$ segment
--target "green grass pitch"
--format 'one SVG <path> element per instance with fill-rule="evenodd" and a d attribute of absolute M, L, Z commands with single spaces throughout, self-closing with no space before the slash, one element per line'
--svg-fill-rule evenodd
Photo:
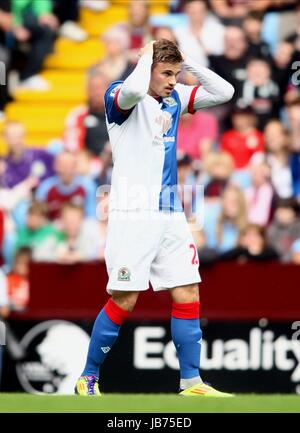
<path fill-rule="evenodd" d="M 187 413 L 204 412 L 208 413 L 215 412 L 236 413 L 240 412 L 255 413 L 274 413 L 278 412 L 285 413 L 300 412 L 300 396 L 294 395 L 238 395 L 232 398 L 223 398 L 181 397 L 176 395 L 166 394 L 107 394 L 100 397 L 52 396 L 20 394 L 8 394 L 0 393 L 0 412 L 44 413 L 66 413 L 64 412 L 77 413 L 99 412 L 108 413 L 144 413 Z"/>

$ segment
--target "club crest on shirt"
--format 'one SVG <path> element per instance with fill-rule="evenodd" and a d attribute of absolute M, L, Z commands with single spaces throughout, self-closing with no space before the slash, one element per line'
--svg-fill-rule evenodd
<path fill-rule="evenodd" d="M 130 281 L 131 273 L 128 268 L 124 267 L 123 267 L 119 269 L 118 274 L 118 281 Z"/>
<path fill-rule="evenodd" d="M 169 106 L 173 106 L 177 105 L 177 104 L 176 100 L 172 97 L 165 97 L 167 98 L 163 98 L 164 103 Z"/>

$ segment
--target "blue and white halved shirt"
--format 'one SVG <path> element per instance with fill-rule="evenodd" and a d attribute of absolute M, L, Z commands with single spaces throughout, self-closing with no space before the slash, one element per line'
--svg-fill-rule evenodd
<path fill-rule="evenodd" d="M 194 114 L 194 100 L 196 92 L 199 86 L 194 87 L 177 84 L 170 96 L 157 100 L 147 94 L 139 103 L 129 110 L 122 110 L 118 105 L 117 98 L 123 82 L 119 81 L 112 83 L 105 94 L 105 106 L 108 131 L 112 147 L 114 166 L 113 170 L 110 200 L 110 210 L 132 210 L 136 209 L 149 210 L 159 210 L 182 211 L 182 206 L 177 194 L 177 163 L 176 154 L 177 132 L 180 115 L 190 112 Z"/>

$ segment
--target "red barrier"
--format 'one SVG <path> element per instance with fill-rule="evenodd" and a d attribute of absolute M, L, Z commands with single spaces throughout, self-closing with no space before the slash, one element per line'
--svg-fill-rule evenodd
<path fill-rule="evenodd" d="M 239 264 L 235 263 L 220 263 L 209 268 L 201 269 L 201 275 L 203 281 L 200 285 L 202 316 L 212 320 L 256 320 L 263 317 L 271 320 L 284 321 L 300 319 L 300 266 L 286 265 L 275 263 L 262 264 L 258 263 Z M 17 317 L 24 319 L 64 318 L 69 319 L 94 319 L 108 298 L 105 288 L 107 281 L 105 263 L 90 263 L 70 266 L 51 264 L 32 264 L 30 275 L 31 297 L 28 311 Z M 135 310 L 131 315 L 131 320 L 169 320 L 171 308 L 170 298 L 167 292 L 154 293 L 150 290 L 142 292 Z"/>

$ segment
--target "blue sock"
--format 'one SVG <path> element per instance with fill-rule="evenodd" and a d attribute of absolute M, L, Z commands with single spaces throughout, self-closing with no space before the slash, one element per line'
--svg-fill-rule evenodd
<path fill-rule="evenodd" d="M 201 343 L 202 333 L 201 331 L 199 318 L 188 319 L 184 318 L 179 318 L 172 316 L 171 323 L 171 328 L 172 338 L 177 351 L 180 368 L 180 375 L 181 379 L 191 379 L 199 376 L 200 363 Z M 178 307 L 180 304 L 177 304 L 177 309 Z M 198 310 L 199 308 L 199 302 L 198 304 Z"/>
<path fill-rule="evenodd" d="M 190 379 L 199 376 L 200 360 L 201 346 L 200 341 L 202 334 L 200 327 L 199 319 L 179 319 L 172 317 L 171 322 L 171 331 L 174 344 L 176 348 L 180 367 L 180 377 L 183 379 Z"/>
<path fill-rule="evenodd" d="M 99 371 L 101 366 L 114 343 L 118 336 L 121 326 L 113 322 L 108 316 L 104 308 L 103 308 L 99 314 L 94 324 L 88 351 L 87 360 L 85 367 L 82 373 L 82 376 L 89 375 L 93 375 L 99 377 L 100 372 Z"/>

